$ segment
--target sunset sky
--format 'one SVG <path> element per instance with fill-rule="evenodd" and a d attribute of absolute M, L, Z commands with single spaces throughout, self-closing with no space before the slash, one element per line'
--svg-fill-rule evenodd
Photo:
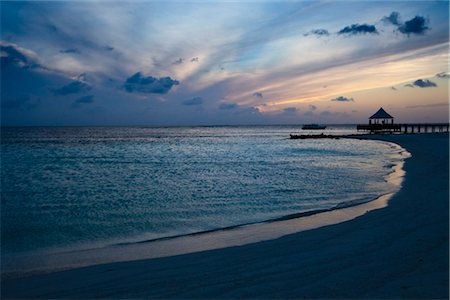
<path fill-rule="evenodd" d="M 1 107 L 2 125 L 212 125 L 255 124 L 352 123 L 367 122 L 367 118 L 382 106 L 400 122 L 448 122 L 449 96 L 449 1 L 373 1 L 235 2 L 175 2 L 135 1 L 126 3 L 112 2 L 40 2 L 1 2 Z"/>

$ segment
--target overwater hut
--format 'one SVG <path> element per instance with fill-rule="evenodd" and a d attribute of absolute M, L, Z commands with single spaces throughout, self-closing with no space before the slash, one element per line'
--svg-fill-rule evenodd
<path fill-rule="evenodd" d="M 378 111 L 369 118 L 369 125 L 357 125 L 357 130 L 366 130 L 372 132 L 390 132 L 401 131 L 401 125 L 394 124 L 394 117 L 388 113 L 381 107 Z"/>
<path fill-rule="evenodd" d="M 389 114 L 381 107 L 378 111 L 369 118 L 369 125 L 374 124 L 383 124 L 381 125 L 388 124 L 394 124 L 394 117 L 393 117 Z"/>
<path fill-rule="evenodd" d="M 412 133 L 419 132 L 417 133 L 425 132 L 449 132 L 449 123 L 423 123 L 401 124 L 394 124 L 394 117 L 389 114 L 381 107 L 376 113 L 369 117 L 369 124 L 361 124 L 357 125 L 357 130 L 368 131 L 371 133 L 390 133 L 395 132 Z"/>

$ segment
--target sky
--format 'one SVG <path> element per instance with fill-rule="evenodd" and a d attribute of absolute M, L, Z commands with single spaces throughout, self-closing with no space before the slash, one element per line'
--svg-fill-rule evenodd
<path fill-rule="evenodd" d="M 1 2 L 0 52 L 1 56 L 1 126 L 68 125 L 146 125 L 156 126 L 211 125 L 302 124 L 313 123 L 338 124 L 368 123 L 367 119 L 381 107 L 394 116 L 396 122 L 449 122 L 449 1 L 258 1 L 198 1 L 139 1 L 123 2 L 101 1 L 69 1 Z"/>

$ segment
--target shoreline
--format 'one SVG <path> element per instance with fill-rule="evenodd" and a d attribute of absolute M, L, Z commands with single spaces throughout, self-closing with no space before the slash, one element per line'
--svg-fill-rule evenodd
<path fill-rule="evenodd" d="M 137 241 L 116 243 L 105 246 L 39 254 L 18 256 L 22 259 L 19 263 L 3 262 L 1 277 L 5 279 L 14 279 L 76 269 L 78 268 L 111 263 L 116 263 L 173 256 L 244 245 L 280 238 L 287 235 L 344 222 L 356 218 L 374 210 L 386 207 L 392 196 L 400 190 L 405 173 L 402 168 L 406 159 L 410 157 L 410 153 L 400 145 L 391 143 L 396 145 L 402 157 L 391 167 L 392 171 L 383 177 L 387 183 L 397 187 L 396 191 L 380 195 L 370 200 L 363 201 L 353 200 L 345 201 L 329 208 L 293 213 L 270 219 L 190 233 Z"/>
<path fill-rule="evenodd" d="M 393 196 L 387 209 L 374 209 L 358 217 L 335 223 L 327 224 L 264 241 L 239 244 L 235 246 L 174 256 L 93 266 L 56 273 L 2 281 L 2 295 L 8 298 L 58 298 L 62 297 L 81 298 L 136 298 L 258 298 L 262 297 L 277 298 L 353 298 L 358 297 L 391 298 L 395 297 L 412 298 L 448 298 L 448 134 L 425 134 L 427 135 L 381 136 L 383 140 L 400 144 L 414 156 L 405 162 L 406 175 L 402 189 Z M 235 230 L 231 230 L 235 240 L 243 242 Z M 133 276 L 133 282 L 120 279 Z M 343 212 L 345 208 L 325 213 Z M 374 139 L 380 136 L 369 136 L 363 138 Z M 432 178 L 422 175 L 428 171 Z M 305 217 L 282 222 L 298 221 Z M 435 200 L 429 204 L 428 198 Z"/>

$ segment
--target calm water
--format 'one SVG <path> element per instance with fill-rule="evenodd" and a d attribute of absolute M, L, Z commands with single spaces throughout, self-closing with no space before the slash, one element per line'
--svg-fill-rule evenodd
<path fill-rule="evenodd" d="M 173 128 L 115 127 L 49 128 L 3 128 L 1 138 L 1 191 L 2 253 L 3 257 L 35 253 L 55 252 L 71 249 L 83 249 L 189 233 L 266 220 L 294 213 L 333 207 L 342 202 L 354 200 L 367 201 L 395 189 L 383 179 L 400 156 L 398 148 L 388 143 L 342 139 L 336 140 L 288 140 L 289 133 L 300 133 L 299 127 L 268 127 L 187 127 Z M 326 131 L 333 134 L 352 133 L 351 127 L 336 127 Z"/>

